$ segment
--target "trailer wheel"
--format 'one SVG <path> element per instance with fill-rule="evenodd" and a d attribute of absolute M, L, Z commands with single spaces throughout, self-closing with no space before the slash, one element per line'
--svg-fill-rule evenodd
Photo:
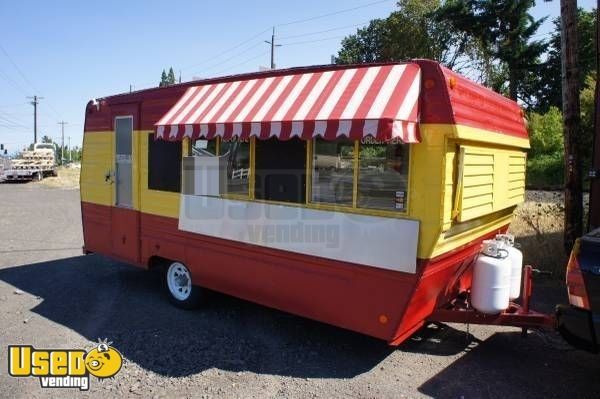
<path fill-rule="evenodd" d="M 42 181 L 43 179 L 43 174 L 42 172 L 38 172 L 34 175 L 34 179 L 37 181 Z"/>
<path fill-rule="evenodd" d="M 164 287 L 170 302 L 176 306 L 183 309 L 191 309 L 195 308 L 200 304 L 202 297 L 202 288 L 192 285 L 191 273 L 185 265 L 179 262 L 173 262 L 164 267 Z"/>

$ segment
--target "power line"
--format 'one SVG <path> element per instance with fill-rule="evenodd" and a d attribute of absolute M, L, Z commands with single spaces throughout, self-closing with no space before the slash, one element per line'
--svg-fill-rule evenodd
<path fill-rule="evenodd" d="M 0 71 L 0 77 L 1 77 L 6 81 L 9 83 L 16 89 L 25 95 L 28 94 L 26 90 L 19 84 L 15 81 L 8 75 L 4 72 L 1 69 Z"/>
<path fill-rule="evenodd" d="M 14 68 L 25 82 L 32 88 L 34 92 L 40 92 L 37 89 L 25 75 L 21 69 L 13 60 L 8 53 L 4 47 L 0 44 L 0 50 L 5 56 L 7 58 Z M 48 108 L 50 108 L 57 116 L 61 117 L 60 113 L 52 106 L 50 102 L 47 102 Z"/>
<path fill-rule="evenodd" d="M 332 31 L 341 30 L 353 27 L 363 26 L 368 24 L 372 21 L 366 21 L 368 22 L 364 22 L 356 24 L 342 26 L 329 29 L 311 32 L 300 34 L 285 36 L 280 36 L 279 38 L 280 40 L 284 39 L 288 39 L 301 37 L 310 36 L 318 34 L 332 32 Z"/>
<path fill-rule="evenodd" d="M 262 42 L 257 42 L 257 43 L 241 52 L 234 55 L 226 59 L 219 62 L 213 64 L 204 69 L 205 72 L 220 66 L 227 62 L 237 58 L 239 56 L 247 53 L 251 50 L 263 44 Z"/>
<path fill-rule="evenodd" d="M 305 44 L 326 41 L 336 39 L 340 39 L 345 37 L 347 36 L 341 36 L 337 36 L 329 37 L 318 39 L 302 41 L 293 42 L 285 43 L 281 44 L 284 46 L 289 46 Z"/>
<path fill-rule="evenodd" d="M 353 11 L 371 6 L 396 0 L 380 0 L 353 7 L 335 11 L 303 19 L 297 20 L 275 25 L 275 27 L 287 26 L 320 19 L 339 14 Z M 207 58 L 208 61 L 188 65 L 179 69 L 183 71 L 208 64 L 218 58 L 251 42 L 270 30 L 272 28 L 267 28 L 257 33 L 237 44 L 217 54 Z M 204 70 L 208 70 L 238 57 L 238 56 L 247 52 L 251 49 L 256 47 L 263 42 L 259 42 L 239 53 L 238 53 Z M 300 35 L 292 35 L 285 38 L 289 38 L 312 35 L 329 31 L 344 29 L 344 27 L 339 27 L 327 30 L 320 32 L 312 32 Z M 154 85 L 154 83 L 137 84 L 137 86 L 142 87 L 150 85 Z M 367 23 L 363 23 L 346 26 L 348 27 L 364 25 Z M 235 66 L 246 63 L 250 61 L 245 61 Z M 234 68 L 232 67 L 234 66 L 226 68 L 229 69 Z M 257 56 L 252 59 L 259 58 Z"/>
<path fill-rule="evenodd" d="M 0 118 L 1 118 L 12 123 L 23 124 L 27 123 L 25 122 L 19 118 L 15 117 L 15 116 L 5 112 L 1 112 L 0 110 Z"/>
<path fill-rule="evenodd" d="M 270 30 L 270 28 L 268 28 L 254 35 L 238 44 L 223 51 L 209 58 L 210 61 L 205 61 L 200 63 L 189 65 L 185 67 L 181 68 L 181 70 L 187 70 L 194 67 L 205 65 L 216 58 L 218 58 L 225 54 L 230 52 L 259 37 Z"/>
<path fill-rule="evenodd" d="M 22 71 L 9 55 L 5 49 L 0 43 L 0 51 L 2 51 L 6 57 L 16 70 L 24 81 L 35 91 L 37 91 L 37 90 L 27 78 Z"/>
<path fill-rule="evenodd" d="M 340 10 L 320 15 L 303 19 L 296 20 L 281 24 L 275 26 L 277 27 L 288 26 L 293 24 L 297 24 L 311 21 L 331 16 L 352 11 L 383 3 L 389 2 L 392 0 L 381 0 L 365 4 L 350 8 Z"/>
<path fill-rule="evenodd" d="M 227 71 L 236 67 L 244 65 L 258 58 L 262 57 L 266 55 L 271 51 L 269 50 L 267 51 L 259 54 L 239 63 L 226 68 L 215 72 L 213 76 L 221 74 L 223 72 Z"/>

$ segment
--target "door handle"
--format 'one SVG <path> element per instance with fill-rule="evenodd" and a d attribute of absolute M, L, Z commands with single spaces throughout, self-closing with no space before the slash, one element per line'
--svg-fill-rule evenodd
<path fill-rule="evenodd" d="M 105 183 L 112 184 L 114 183 L 114 178 L 113 180 L 114 175 L 113 171 L 110 169 L 105 173 L 104 180 L 105 178 Z"/>

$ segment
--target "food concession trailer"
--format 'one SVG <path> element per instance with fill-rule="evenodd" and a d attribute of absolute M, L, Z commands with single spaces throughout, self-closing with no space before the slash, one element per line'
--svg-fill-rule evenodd
<path fill-rule="evenodd" d="M 427 59 L 400 63 L 315 66 L 246 74 L 184 83 L 92 100 L 87 104 L 81 177 L 81 198 L 85 251 L 100 253 L 145 268 L 162 267 L 170 300 L 183 308 L 195 305 L 207 288 L 399 344 L 429 320 L 497 323 L 526 327 L 551 325 L 554 319 L 528 310 L 529 278 L 524 279 L 523 307 L 512 303 L 496 314 L 485 314 L 469 307 L 474 265 L 484 241 L 506 231 L 516 206 L 524 200 L 526 154 L 529 144 L 523 113 L 516 103 Z"/>

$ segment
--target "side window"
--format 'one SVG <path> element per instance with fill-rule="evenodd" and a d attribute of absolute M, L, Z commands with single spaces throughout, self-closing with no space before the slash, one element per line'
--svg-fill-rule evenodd
<path fill-rule="evenodd" d="M 326 141 L 321 139 L 314 140 L 313 158 L 312 185 L 312 202 L 352 206 L 353 202 L 354 166 L 354 158 L 355 146 L 353 141 L 347 140 Z"/>
<path fill-rule="evenodd" d="M 155 140 L 151 133 L 148 137 L 148 188 L 154 190 L 173 192 L 181 192 L 182 148 L 182 142 L 170 142 L 162 140 Z"/>
<path fill-rule="evenodd" d="M 357 207 L 364 208 L 404 211 L 406 207 L 408 184 L 409 145 L 400 143 L 361 143 L 359 147 L 359 163 L 357 199 Z"/>
<path fill-rule="evenodd" d="M 306 200 L 306 141 L 295 138 L 280 142 L 276 137 L 266 140 L 256 140 L 255 145 L 255 198 L 263 200 L 296 203 L 304 204 Z"/>
<path fill-rule="evenodd" d="M 231 194 L 248 195 L 249 191 L 250 154 L 250 142 L 247 140 L 242 141 L 238 140 L 220 141 L 219 155 L 227 157 L 227 192 Z"/>

